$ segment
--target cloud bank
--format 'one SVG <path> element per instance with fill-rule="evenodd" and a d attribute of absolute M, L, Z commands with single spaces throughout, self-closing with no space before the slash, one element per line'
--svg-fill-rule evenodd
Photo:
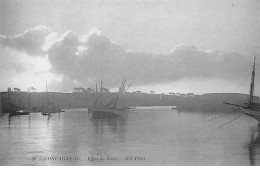
<path fill-rule="evenodd" d="M 240 81 L 246 77 L 250 76 L 250 72 L 252 67 L 253 56 L 249 57 L 236 53 L 223 53 L 212 50 L 203 50 L 194 45 L 181 44 L 174 46 L 172 50 L 167 54 L 163 54 L 143 53 L 125 50 L 117 43 L 102 35 L 97 29 L 91 30 L 85 35 L 79 37 L 75 32 L 69 31 L 59 36 L 49 28 L 42 26 L 38 26 L 27 30 L 22 34 L 11 36 L 13 37 L 0 36 L 0 45 L 8 54 L 1 52 L 1 67 L 0 74 L 6 73 L 12 76 L 16 73 L 26 71 L 27 67 L 19 57 L 13 58 L 11 52 L 22 52 L 31 57 L 46 57 L 50 65 L 49 72 L 63 78 L 59 85 L 53 85 L 58 90 L 64 90 L 71 91 L 73 87 L 77 86 L 88 87 L 97 81 L 103 80 L 107 87 L 118 87 L 123 77 L 125 77 L 134 83 L 134 85 L 148 85 L 166 83 L 177 81 L 188 78 L 192 79 L 196 78 L 203 79 L 219 79 L 229 81 Z M 8 72 L 4 70 L 12 68 L 12 71 Z M 48 46 L 44 51 L 43 46 Z M 55 35 L 51 39 L 49 35 Z M 258 69 L 260 61 L 256 67 Z"/>
<path fill-rule="evenodd" d="M 4 47 L 9 47 L 20 51 L 24 51 L 28 54 L 33 56 L 36 55 L 43 55 L 44 53 L 45 52 L 41 48 L 45 41 L 46 36 L 50 34 L 51 33 L 51 29 L 44 26 L 36 26 L 36 27 L 28 29 L 22 34 L 15 35 L 10 37 L 6 36 L 1 36 L 0 34 L 0 45 L 2 45 Z"/>

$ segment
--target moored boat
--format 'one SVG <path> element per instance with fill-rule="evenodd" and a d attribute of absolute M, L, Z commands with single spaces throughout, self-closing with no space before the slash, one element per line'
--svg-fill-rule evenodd
<path fill-rule="evenodd" d="M 89 106 L 88 108 L 88 112 L 91 113 L 94 118 L 105 117 L 121 116 L 126 115 L 130 108 L 128 107 L 124 104 L 120 104 L 119 102 L 122 98 L 124 93 L 127 91 L 125 88 L 126 79 L 123 79 L 120 87 L 117 96 L 113 98 L 105 105 L 103 105 L 102 97 L 102 83 L 101 81 L 101 86 L 100 95 L 98 96 L 96 96 L 96 98 L 94 101 L 94 102 L 93 106 Z M 97 86 L 96 89 L 96 95 L 98 94 L 97 90 Z M 130 84 L 128 87 L 129 88 Z"/>
<path fill-rule="evenodd" d="M 45 103 L 42 105 L 41 110 L 41 114 L 44 116 L 48 115 L 49 116 L 56 113 L 65 112 L 65 111 L 61 109 L 57 106 L 55 105 L 50 101 L 48 92 L 47 87 L 47 81 L 46 84 L 46 96 Z"/>
<path fill-rule="evenodd" d="M 255 80 L 255 58 L 254 56 L 254 61 L 253 68 L 251 76 L 251 80 L 249 96 L 248 102 L 243 105 L 239 105 L 231 103 L 223 102 L 226 104 L 235 106 L 240 108 L 242 112 L 243 113 L 249 116 L 254 118 L 258 121 L 260 122 L 260 103 L 255 102 L 254 90 Z"/>

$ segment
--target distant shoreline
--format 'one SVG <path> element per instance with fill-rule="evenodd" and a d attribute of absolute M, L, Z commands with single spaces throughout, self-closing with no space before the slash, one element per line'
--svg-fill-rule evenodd
<path fill-rule="evenodd" d="M 223 102 L 229 102 L 237 104 L 243 104 L 248 100 L 248 95 L 244 94 L 232 93 L 212 93 L 200 95 L 186 96 L 181 96 L 161 94 L 130 93 L 125 93 L 124 98 L 124 103 L 128 106 L 134 107 L 161 106 L 176 106 L 176 110 L 183 111 L 181 110 L 200 111 L 207 111 L 209 112 L 224 111 L 224 112 L 233 110 L 234 107 L 223 104 Z M 48 95 L 49 99 L 56 105 L 57 105 L 63 109 L 80 108 L 87 108 L 88 106 L 93 104 L 94 94 L 92 93 L 71 93 L 49 92 Z M 26 92 L 1 92 L 1 97 L 2 113 L 8 113 L 3 111 L 7 109 L 8 102 L 11 102 L 16 105 L 20 104 L 27 108 L 28 104 L 29 97 L 30 97 L 31 105 L 35 111 L 39 110 L 44 101 L 43 100 L 45 92 L 34 92 L 30 93 Z M 108 102 L 110 99 L 116 95 L 116 93 L 110 93 L 106 92 L 108 93 L 103 93 L 103 98 L 104 102 Z M 259 97 L 256 97 L 256 101 L 260 102 L 259 101 Z"/>

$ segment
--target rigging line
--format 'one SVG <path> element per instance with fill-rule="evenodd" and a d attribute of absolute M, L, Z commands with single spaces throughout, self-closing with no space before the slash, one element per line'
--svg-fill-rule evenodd
<path fill-rule="evenodd" d="M 230 121 L 229 122 L 222 125 L 217 128 L 219 128 L 224 126 L 228 124 L 237 119 L 244 114 L 241 114 L 234 119 Z"/>
<path fill-rule="evenodd" d="M 229 113 L 223 115 L 207 120 L 210 121 L 216 119 L 217 119 L 224 116 L 229 115 Z"/>
<path fill-rule="evenodd" d="M 209 121 L 220 118 L 221 117 L 231 114 L 230 113 L 229 111 L 228 113 L 214 118 L 207 120 Z M 237 110 L 230 112 L 233 113 Z"/>

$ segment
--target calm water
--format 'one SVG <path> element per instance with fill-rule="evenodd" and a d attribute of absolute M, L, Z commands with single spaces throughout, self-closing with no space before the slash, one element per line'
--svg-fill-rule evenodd
<path fill-rule="evenodd" d="M 1 149 L 0 154 L 0 164 L 3 165 L 259 165 L 260 161 L 260 150 L 259 146 L 260 142 L 257 121 L 246 116 L 242 116 L 230 124 L 220 128 L 217 127 L 235 118 L 238 114 L 231 114 L 215 120 L 209 120 L 222 115 L 222 113 L 180 112 L 170 109 L 170 107 L 143 107 L 130 111 L 127 117 L 114 119 L 92 119 L 91 115 L 84 109 L 70 109 L 59 115 L 57 114 L 50 118 L 44 117 L 39 113 L 35 113 L 28 116 L 13 117 L 9 120 L 7 116 L 0 117 L 0 132 L 1 136 L 0 145 Z"/>

